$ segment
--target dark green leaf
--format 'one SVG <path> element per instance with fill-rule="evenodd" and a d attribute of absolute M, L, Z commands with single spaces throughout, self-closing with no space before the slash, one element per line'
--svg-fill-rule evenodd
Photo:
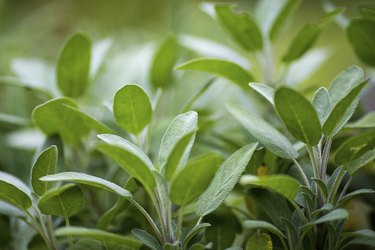
<path fill-rule="evenodd" d="M 322 125 L 327 118 L 330 113 L 332 108 L 331 106 L 331 102 L 328 90 L 326 88 L 322 87 L 315 92 L 312 102 L 316 110 L 320 120 L 320 121 Z"/>
<path fill-rule="evenodd" d="M 150 123 L 152 116 L 152 106 L 149 98 L 145 91 L 140 87 L 134 84 L 128 84 L 116 92 L 114 99 L 113 108 L 114 116 L 117 123 L 123 128 L 129 132 L 137 135 Z"/>
<path fill-rule="evenodd" d="M 375 191 L 371 189 L 359 189 L 357 190 L 356 190 L 345 195 L 339 200 L 339 203 L 342 204 L 351 199 L 357 196 L 365 194 L 371 194 L 375 193 Z"/>
<path fill-rule="evenodd" d="M 256 250 L 260 249 L 265 250 L 272 250 L 273 248 L 272 244 L 272 240 L 269 234 L 265 233 L 255 233 L 254 235 L 249 238 L 246 244 L 246 250 Z"/>
<path fill-rule="evenodd" d="M 39 195 L 43 195 L 46 192 L 51 188 L 51 184 L 39 180 L 40 177 L 54 173 L 56 169 L 58 153 L 57 148 L 58 147 L 54 146 L 54 145 L 46 149 L 40 154 L 32 168 L 31 175 L 31 184 L 35 193 Z"/>
<path fill-rule="evenodd" d="M 24 183 L 14 176 L 11 175 L 0 171 L 0 199 L 9 203 L 23 210 L 27 210 L 32 204 L 32 200 L 30 192 Z"/>
<path fill-rule="evenodd" d="M 176 69 L 181 70 L 196 70 L 214 74 L 221 76 L 230 80 L 245 90 L 248 90 L 248 82 L 254 81 L 254 77 L 250 73 L 250 72 L 244 69 L 238 65 L 229 61 L 224 60 L 220 59 L 201 58 L 199 59 L 195 59 L 187 62 L 176 67 Z"/>
<path fill-rule="evenodd" d="M 238 150 L 229 157 L 220 167 L 211 183 L 208 188 L 199 198 L 196 204 L 196 212 L 199 216 L 203 216 L 208 214 L 213 211 L 220 206 L 220 204 L 224 201 L 236 184 L 238 179 L 242 173 L 245 169 L 252 155 L 256 148 L 257 143 L 253 143 L 245 146 Z"/>
<path fill-rule="evenodd" d="M 291 134 L 299 140 L 311 146 L 315 146 L 319 141 L 321 137 L 321 128 L 320 121 L 314 108 L 310 102 L 300 93 L 292 89 L 284 87 L 280 87 L 275 93 L 275 107 L 281 119 L 284 123 Z"/>
<path fill-rule="evenodd" d="M 302 227 L 302 230 L 305 230 L 310 228 L 315 225 L 322 223 L 328 222 L 347 218 L 349 215 L 349 213 L 344 209 L 339 208 L 339 209 L 332 210 L 331 212 L 325 215 L 314 221 L 312 221 L 306 224 Z"/>
<path fill-rule="evenodd" d="M 283 238 L 285 238 L 285 236 L 278 228 L 273 225 L 269 223 L 264 221 L 254 220 L 246 220 L 244 223 L 244 227 L 247 229 L 251 230 L 258 229 L 264 229 L 276 235 L 282 239 Z"/>
<path fill-rule="evenodd" d="M 297 158 L 298 154 L 291 144 L 287 138 L 261 118 L 257 115 L 253 113 L 246 112 L 236 107 L 231 106 L 227 106 L 227 108 L 232 115 L 255 137 L 270 151 L 280 157 L 290 159 Z"/>
<path fill-rule="evenodd" d="M 216 5 L 215 8 L 217 16 L 222 24 L 226 29 L 239 44 L 244 48 L 249 51 L 258 50 L 262 49 L 263 45 L 263 41 L 262 34 L 257 24 L 248 14 L 244 13 L 234 13 L 232 6 L 226 5 Z"/>
<path fill-rule="evenodd" d="M 159 242 L 151 235 L 145 231 L 144 230 L 136 229 L 132 229 L 132 234 L 143 243 L 147 246 L 154 250 L 157 250 L 161 248 L 161 246 Z"/>
<path fill-rule="evenodd" d="M 90 38 L 87 33 L 80 32 L 75 34 L 68 40 L 63 49 L 58 59 L 56 73 L 57 71 L 57 83 L 59 88 L 65 96 L 77 98 L 83 95 L 89 85 L 89 75 L 91 55 L 91 51 L 92 43 Z"/>
<path fill-rule="evenodd" d="M 208 227 L 212 225 L 208 223 L 203 223 L 195 226 L 188 232 L 184 240 L 183 239 L 183 244 L 184 248 L 186 248 L 191 240 L 197 235 L 202 232 Z"/>
<path fill-rule="evenodd" d="M 274 105 L 274 94 L 275 90 L 271 87 L 267 85 L 258 83 L 249 83 L 249 86 L 261 95 L 269 102 L 273 105 Z"/>

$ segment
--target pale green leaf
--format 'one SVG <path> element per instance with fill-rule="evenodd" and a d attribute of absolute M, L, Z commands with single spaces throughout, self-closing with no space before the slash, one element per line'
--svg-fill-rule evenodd
<path fill-rule="evenodd" d="M 50 175 L 45 176 L 39 179 L 44 182 L 50 182 L 63 181 L 77 183 L 95 187 L 109 191 L 126 198 L 131 198 L 132 196 L 130 192 L 114 183 L 98 177 L 82 173 L 74 172 L 61 172 L 61 173 Z"/>
<path fill-rule="evenodd" d="M 365 116 L 361 118 L 360 119 L 346 125 L 346 127 L 353 128 L 374 128 L 375 126 L 375 112 L 373 111 L 374 112 L 370 112 L 366 114 L 365 115 Z"/>
<path fill-rule="evenodd" d="M 157 49 L 154 56 L 152 61 L 149 76 L 151 82 L 154 87 L 166 87 L 172 83 L 172 71 L 178 57 L 178 43 L 174 37 L 170 37 L 165 39 L 162 43 Z"/>
<path fill-rule="evenodd" d="M 40 199 L 38 203 L 39 208 L 44 214 L 68 217 L 73 215 L 79 212 L 83 208 L 84 202 L 83 194 L 80 188 L 73 184 L 67 184 L 56 189 L 46 192 Z"/>
<path fill-rule="evenodd" d="M 137 135 L 150 123 L 152 116 L 152 106 L 149 98 L 145 91 L 139 86 L 134 84 L 128 84 L 116 92 L 114 99 L 113 108 L 114 116 L 117 123 L 123 128 L 129 132 Z"/>
<path fill-rule="evenodd" d="M 272 191 L 280 194 L 287 199 L 292 202 L 295 197 L 299 191 L 300 187 L 300 183 L 295 179 L 289 176 L 285 175 L 275 175 L 269 176 L 259 177 L 248 175 L 244 175 L 240 180 L 240 185 L 250 185 L 268 189 Z"/>
<path fill-rule="evenodd" d="M 138 249 L 143 244 L 132 237 L 111 233 L 96 229 L 92 229 L 81 227 L 72 226 L 68 227 L 58 228 L 55 232 L 56 237 L 64 237 L 69 236 L 81 238 L 94 239 L 103 241 L 107 243 L 111 243 L 125 246 L 129 249 L 134 250 Z"/>
<path fill-rule="evenodd" d="M 285 238 L 285 235 L 276 227 L 270 223 L 266 222 L 267 221 L 251 220 L 246 220 L 244 223 L 244 228 L 251 230 L 258 229 L 263 229 L 268 231 L 276 235 L 282 239 Z"/>
<path fill-rule="evenodd" d="M 245 146 L 238 150 L 229 157 L 224 162 L 216 173 L 213 179 L 208 188 L 199 198 L 196 204 L 196 212 L 199 216 L 203 216 L 209 214 L 221 205 L 234 187 L 243 171 L 244 171 L 252 155 L 256 148 L 257 143 L 253 143 Z"/>
<path fill-rule="evenodd" d="M 152 163 L 148 157 L 136 146 L 130 142 L 120 137 L 115 135 L 106 134 L 102 134 L 97 137 L 104 143 L 101 143 L 97 146 L 100 151 L 111 158 L 113 160 L 122 168 L 126 171 L 136 179 L 141 182 L 144 187 L 151 193 L 155 186 L 155 179 L 152 171 L 154 168 Z"/>
<path fill-rule="evenodd" d="M 190 111 L 175 117 L 169 125 L 162 138 L 159 151 L 158 162 L 159 168 L 163 170 L 168 161 L 172 154 L 175 154 L 174 150 L 176 146 L 181 147 L 180 149 L 184 151 L 182 156 L 178 157 L 180 158 L 179 163 L 177 167 L 185 165 L 189 156 L 192 147 L 194 142 L 195 136 L 195 131 L 197 130 L 198 118 L 198 114 L 194 111 Z M 193 133 L 190 139 L 188 144 L 181 141 L 186 135 Z M 174 170 L 173 168 L 168 171 L 168 179 L 173 174 Z M 180 143 L 183 145 L 178 145 Z"/>
<path fill-rule="evenodd" d="M 255 233 L 255 234 L 251 236 L 248 240 L 246 244 L 246 250 L 271 250 L 273 249 L 272 240 L 269 234 L 265 233 Z"/>
<path fill-rule="evenodd" d="M 40 181 L 39 178 L 43 176 L 51 174 L 55 172 L 57 164 L 57 160 L 58 154 L 57 147 L 53 145 L 53 146 L 50 147 L 46 149 L 40 154 L 32 168 L 31 173 L 31 184 L 33 189 L 36 194 L 41 195 L 42 195 L 46 192 L 51 188 L 51 184 L 44 182 Z"/>
<path fill-rule="evenodd" d="M 346 246 L 341 246 L 341 249 L 345 249 L 345 247 L 353 244 L 357 244 L 373 246 L 375 247 L 375 232 L 372 230 L 366 229 L 362 229 L 364 230 L 360 230 L 352 232 L 344 232 L 342 235 L 342 242 L 345 240 L 349 239 L 353 239 L 351 240 L 344 245 Z"/>
<path fill-rule="evenodd" d="M 311 146 L 315 146 L 319 141 L 321 137 L 321 128 L 320 121 L 314 108 L 310 102 L 300 93 L 292 89 L 284 87 L 282 87 L 275 91 L 275 107 L 279 116 L 284 123 L 291 134 L 299 140 Z"/>
<path fill-rule="evenodd" d="M 57 84 L 62 93 L 66 96 L 77 98 L 83 95 L 89 85 L 89 76 L 91 55 L 91 51 L 92 43 L 90 38 L 87 33 L 79 32 L 70 37 L 60 54 L 58 59 L 56 71 L 57 75 Z"/>
<path fill-rule="evenodd" d="M 32 199 L 30 191 L 23 182 L 14 176 L 7 173 L 3 172 L 0 171 L 0 199 L 13 205 L 23 210 L 27 210 L 32 204 Z"/>
<path fill-rule="evenodd" d="M 350 162 L 344 166 L 350 175 L 354 175 L 354 173 L 364 166 L 370 162 L 375 160 L 375 148 L 373 148 L 362 155 L 358 158 L 353 161 Z"/>
<path fill-rule="evenodd" d="M 160 243 L 150 234 L 143 230 L 137 229 L 132 229 L 132 234 L 143 243 L 151 249 L 156 250 L 160 249 L 161 247 Z"/>
<path fill-rule="evenodd" d="M 328 90 L 326 88 L 322 87 L 321 87 L 314 94 L 312 102 L 316 110 L 320 120 L 320 121 L 322 125 L 327 118 L 330 113 L 332 108 L 331 106 L 331 102 Z"/>
<path fill-rule="evenodd" d="M 249 83 L 249 86 L 254 90 L 261 95 L 269 102 L 273 105 L 274 105 L 274 94 L 275 90 L 271 87 L 267 85 L 258 83 Z"/>
<path fill-rule="evenodd" d="M 270 151 L 280 157 L 290 159 L 299 157 L 297 152 L 287 138 L 278 131 L 257 115 L 253 113 L 246 112 L 236 107 L 227 105 L 227 110 L 255 137 Z"/>
<path fill-rule="evenodd" d="M 235 13 L 233 10 L 233 6 L 225 5 L 216 5 L 215 10 L 218 18 L 222 24 L 225 28 L 240 45 L 245 49 L 249 51 L 260 50 L 263 46 L 263 39 L 262 34 L 255 20 L 251 16 L 246 13 Z"/>
<path fill-rule="evenodd" d="M 255 80 L 253 76 L 252 76 L 250 72 L 244 69 L 238 65 L 232 62 L 220 59 L 204 58 L 198 58 L 200 59 L 195 59 L 184 63 L 176 67 L 176 69 L 181 70 L 196 70 L 205 72 L 210 73 L 221 76 L 233 82 L 245 90 L 248 90 L 248 83 Z"/>
<path fill-rule="evenodd" d="M 221 157 L 219 157 L 213 153 L 207 153 L 190 161 L 177 175 L 174 179 L 171 185 L 170 192 L 170 197 L 173 202 L 178 205 L 183 206 L 191 202 L 202 194 L 206 190 L 215 174 L 221 162 Z"/>

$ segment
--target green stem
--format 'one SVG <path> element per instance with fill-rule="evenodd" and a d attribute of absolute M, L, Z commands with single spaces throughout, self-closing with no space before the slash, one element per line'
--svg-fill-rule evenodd
<path fill-rule="evenodd" d="M 329 195 L 328 198 L 328 199 L 331 204 L 335 204 L 333 203 L 339 187 L 344 176 L 346 171 L 344 171 L 346 170 L 342 167 L 334 183 L 332 190 Z"/>
<path fill-rule="evenodd" d="M 184 210 L 183 212 L 184 208 L 184 206 L 181 206 L 178 212 L 177 226 L 176 231 L 176 240 L 180 240 L 182 227 L 184 212 L 183 214 Z"/>
<path fill-rule="evenodd" d="M 32 214 L 26 209 L 24 211 L 27 216 L 29 217 L 34 228 L 39 234 L 43 239 L 47 245 L 50 249 L 54 249 L 45 233 L 42 228 L 41 226 Z"/>
<path fill-rule="evenodd" d="M 296 159 L 293 159 L 293 161 L 297 167 L 298 170 L 300 174 L 303 179 L 306 186 L 311 190 L 311 187 L 309 182 L 302 168 Z"/>

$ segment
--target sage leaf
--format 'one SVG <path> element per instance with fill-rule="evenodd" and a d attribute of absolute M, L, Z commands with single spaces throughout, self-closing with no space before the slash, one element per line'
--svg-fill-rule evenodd
<path fill-rule="evenodd" d="M 374 160 L 375 160 L 375 148 L 373 148 L 362 155 L 358 158 L 352 161 L 345 165 L 344 166 L 348 172 L 349 174 L 353 176 L 359 169 L 363 167 L 370 162 Z"/>
<path fill-rule="evenodd" d="M 249 51 L 260 50 L 263 46 L 263 39 L 262 34 L 256 22 L 248 14 L 244 13 L 235 13 L 233 10 L 233 6 L 227 5 L 216 5 L 215 8 L 216 14 L 218 18 L 224 27 L 241 46 L 245 49 Z"/>
<path fill-rule="evenodd" d="M 375 191 L 371 189 L 360 189 L 356 190 L 345 195 L 339 200 L 339 204 L 341 204 L 341 205 L 347 201 L 357 196 L 365 194 L 371 194 L 375 193 Z"/>
<path fill-rule="evenodd" d="M 115 135 L 106 134 L 102 134 L 97 136 L 102 142 L 97 147 L 101 152 L 108 156 L 118 164 L 122 168 L 126 171 L 136 179 L 141 182 L 148 192 L 152 193 L 156 183 L 152 171 L 154 168 L 152 163 L 148 157 L 136 146 L 130 142 L 120 137 Z"/>
<path fill-rule="evenodd" d="M 351 123 L 347 123 L 346 127 L 351 128 L 374 128 L 375 126 L 375 112 L 369 112 L 363 117 L 358 120 L 355 121 Z"/>
<path fill-rule="evenodd" d="M 211 226 L 211 224 L 207 223 L 202 223 L 193 227 L 187 234 L 184 240 L 183 241 L 183 247 L 186 248 L 191 240 L 197 235 L 204 231 L 207 227 Z"/>
<path fill-rule="evenodd" d="M 320 87 L 315 93 L 313 97 L 313 102 L 312 100 L 313 105 L 315 108 L 319 117 L 321 123 L 322 125 L 327 118 L 330 113 L 332 108 L 331 106 L 331 102 L 329 93 L 327 89 L 323 87 Z"/>
<path fill-rule="evenodd" d="M 164 88 L 168 86 L 172 83 L 172 71 L 178 57 L 178 44 L 176 38 L 172 37 L 167 37 L 169 38 L 165 39 L 157 49 L 152 60 L 149 75 L 150 80 L 153 86 L 157 88 L 159 87 Z"/>
<path fill-rule="evenodd" d="M 265 233 L 255 233 L 254 235 L 249 238 L 246 244 L 246 250 L 260 249 L 265 250 L 271 250 L 273 249 L 272 240 L 269 234 Z"/>
<path fill-rule="evenodd" d="M 0 172 L 0 199 L 17 207 L 24 211 L 31 207 L 32 203 L 32 199 L 30 191 L 23 182 L 14 176 L 4 172 Z"/>
<path fill-rule="evenodd" d="M 179 157 L 180 159 L 177 167 L 185 165 L 189 156 L 195 137 L 195 131 L 197 130 L 198 118 L 198 114 L 194 111 L 190 111 L 179 115 L 172 120 L 164 134 L 161 141 L 159 153 L 158 158 L 158 164 L 160 169 L 163 169 L 171 156 L 171 161 L 178 155 L 172 156 L 170 154 L 177 154 L 178 151 L 182 150 L 183 154 Z M 169 165 L 167 176 L 168 180 L 174 172 L 175 168 Z M 182 139 L 186 136 L 190 138 L 187 144 L 185 143 L 188 141 L 181 141 L 189 138 Z M 191 137 L 187 136 L 191 133 Z M 178 146 L 178 148 L 174 148 Z M 173 164 L 172 162 L 169 164 Z"/>
<path fill-rule="evenodd" d="M 149 98 L 145 91 L 139 86 L 134 84 L 128 84 L 116 92 L 114 99 L 113 108 L 114 116 L 117 123 L 128 132 L 138 135 L 150 122 L 152 117 L 152 106 Z"/>
<path fill-rule="evenodd" d="M 191 202 L 202 194 L 206 190 L 215 174 L 221 162 L 221 158 L 215 154 L 211 153 L 207 153 L 194 159 L 187 164 L 186 167 L 181 170 L 173 181 L 171 185 L 170 192 L 170 197 L 173 202 L 178 205 L 183 206 Z"/>
<path fill-rule="evenodd" d="M 283 158 L 290 159 L 297 158 L 298 154 L 297 152 L 287 138 L 278 131 L 257 115 L 253 113 L 246 112 L 236 107 L 227 105 L 227 109 L 252 135 L 256 138 L 270 151 L 276 155 Z"/>
<path fill-rule="evenodd" d="M 257 146 L 257 143 L 253 143 L 245 146 L 241 148 L 234 153 L 228 158 L 224 162 L 216 173 L 212 181 L 207 189 L 199 198 L 196 204 L 196 212 L 199 216 L 203 216 L 209 214 L 221 205 L 224 201 L 237 182 L 240 176 L 245 169 L 251 157 Z"/>
<path fill-rule="evenodd" d="M 47 192 L 41 196 L 40 201 L 39 199 L 38 205 L 39 209 L 45 214 L 50 215 L 69 217 L 79 212 L 83 208 L 84 202 L 83 194 L 80 188 L 73 184 L 67 184 L 58 188 Z"/>
<path fill-rule="evenodd" d="M 132 229 L 132 234 L 143 243 L 151 249 L 156 250 L 161 249 L 161 246 L 159 242 L 150 234 L 143 230 L 137 229 Z"/>
<path fill-rule="evenodd" d="M 335 209 L 330 212 L 327 214 L 314 221 L 312 221 L 302 226 L 302 230 L 307 230 L 313 226 L 321 223 L 338 220 L 347 218 L 349 215 L 349 213 L 344 209 L 338 208 L 340 209 Z"/>
<path fill-rule="evenodd" d="M 90 38 L 87 33 L 80 32 L 75 34 L 68 40 L 59 56 L 56 69 L 57 75 L 57 84 L 59 88 L 65 96 L 76 98 L 82 96 L 85 92 L 89 84 L 89 76 L 91 55 L 91 51 L 92 43 Z"/>
<path fill-rule="evenodd" d="M 264 221 L 254 220 L 246 220 L 244 223 L 244 227 L 247 229 L 251 230 L 258 229 L 263 229 L 268 231 L 276 235 L 281 239 L 286 238 L 282 231 L 281 231 L 276 227 L 270 223 Z"/>
<path fill-rule="evenodd" d="M 344 240 L 351 239 L 350 241 L 343 246 L 339 246 L 342 248 L 340 249 L 344 249 L 348 246 L 352 244 L 359 244 L 364 245 L 375 246 L 375 232 L 372 230 L 366 229 L 362 229 L 364 230 L 360 230 L 352 232 L 346 232 L 342 234 L 342 238 L 341 242 L 344 242 Z"/>
<path fill-rule="evenodd" d="M 274 94 L 275 90 L 271 87 L 267 85 L 258 83 L 249 83 L 249 86 L 254 90 L 261 95 L 269 102 L 273 105 L 274 105 Z"/>
<path fill-rule="evenodd" d="M 286 126 L 288 130 L 294 137 L 310 146 L 315 146 L 319 141 L 321 137 L 321 128 L 320 121 L 314 108 L 310 102 L 300 93 L 292 89 L 286 87 L 282 87 L 275 91 L 275 107 L 279 116 Z"/>
<path fill-rule="evenodd" d="M 143 244 L 132 237 L 120 235 L 96 229 L 91 229 L 82 227 L 71 226 L 67 227 L 58 228 L 55 232 L 56 237 L 64 237 L 69 236 L 82 238 L 93 239 L 103 241 L 107 243 L 111 243 L 128 247 L 130 249 L 138 249 Z"/>
<path fill-rule="evenodd" d="M 367 80 L 359 84 L 351 90 L 347 96 L 346 96 L 334 106 L 330 114 L 325 122 L 323 126 L 323 133 L 328 136 L 333 136 L 337 134 L 343 127 L 351 117 L 358 103 L 358 98 L 357 98 L 360 93 L 362 89 L 366 84 Z"/>
<path fill-rule="evenodd" d="M 46 192 L 51 188 L 51 184 L 44 182 L 40 181 L 39 178 L 43 176 L 51 174 L 55 172 L 57 164 L 57 160 L 58 154 L 57 147 L 53 145 L 53 146 L 50 147 L 46 149 L 40 154 L 32 168 L 31 173 L 31 184 L 34 192 L 39 195 L 43 195 Z"/>
<path fill-rule="evenodd" d="M 221 76 L 233 82 L 243 89 L 248 91 L 247 87 L 248 83 L 254 81 L 254 77 L 250 72 L 244 69 L 240 66 L 232 62 L 220 59 L 204 58 L 198 58 L 200 59 L 195 59 L 184 63 L 176 67 L 177 70 L 196 70 L 205 72 L 210 73 Z"/>
<path fill-rule="evenodd" d="M 241 185 L 250 185 L 268 189 L 272 191 L 280 194 L 287 199 L 292 202 L 295 197 L 300 189 L 300 183 L 295 179 L 289 176 L 285 175 L 274 175 L 270 176 L 258 177 L 249 175 L 245 175 L 241 177 L 240 182 Z"/>
<path fill-rule="evenodd" d="M 132 196 L 130 192 L 114 183 L 98 177 L 82 173 L 74 172 L 61 172 L 61 173 L 50 175 L 45 176 L 41 178 L 40 177 L 40 181 L 46 182 L 50 182 L 63 181 L 77 183 L 86 185 L 99 188 L 108 191 L 112 192 L 120 196 L 127 198 L 131 198 Z"/>
<path fill-rule="evenodd" d="M 353 18 L 350 22 L 347 31 L 348 38 L 355 52 L 360 59 L 365 63 L 371 66 L 375 66 L 375 42 L 373 38 L 375 35 L 375 20 L 370 18 Z"/>

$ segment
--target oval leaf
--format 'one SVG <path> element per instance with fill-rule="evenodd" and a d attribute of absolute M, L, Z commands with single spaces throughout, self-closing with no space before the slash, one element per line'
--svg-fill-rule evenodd
<path fill-rule="evenodd" d="M 104 143 L 101 143 L 97 146 L 100 151 L 111 158 L 113 160 L 121 167 L 136 179 L 141 182 L 144 187 L 151 193 L 155 186 L 156 182 L 152 171 L 154 168 L 151 162 L 147 156 L 137 147 L 133 144 L 126 140 L 120 137 L 115 135 L 106 134 L 102 134 L 97 136 Z"/>
<path fill-rule="evenodd" d="M 9 203 L 23 210 L 27 210 L 32 204 L 32 199 L 29 191 L 23 182 L 22 182 L 17 178 L 16 177 L 6 173 L 0 171 L 0 199 Z"/>
<path fill-rule="evenodd" d="M 283 158 L 290 159 L 297 158 L 298 154 L 286 137 L 258 116 L 253 113 L 249 113 L 232 106 L 227 106 L 228 111 L 257 139 L 270 151 L 278 156 Z"/>
<path fill-rule="evenodd" d="M 264 221 L 252 220 L 248 220 L 244 222 L 244 226 L 245 228 L 250 230 L 259 229 L 263 229 L 268 231 L 278 236 L 282 239 L 282 238 L 286 238 L 284 234 L 276 227 L 270 223 Z"/>
<path fill-rule="evenodd" d="M 41 178 L 40 179 L 41 181 L 46 182 L 64 181 L 82 184 L 91 186 L 103 189 L 117 194 L 123 197 L 127 198 L 131 198 L 132 196 L 130 192 L 114 183 L 98 177 L 82 173 L 74 172 L 63 172 L 58 174 L 48 175 Z"/>
<path fill-rule="evenodd" d="M 182 206 L 190 203 L 205 191 L 209 185 L 217 170 L 221 162 L 221 158 L 216 155 L 212 153 L 208 153 L 194 159 L 188 163 L 186 167 L 179 172 L 176 177 L 171 184 L 170 193 L 171 200 L 176 204 Z"/>
<path fill-rule="evenodd" d="M 50 215 L 69 217 L 79 212 L 83 207 L 84 201 L 83 194 L 80 188 L 73 184 L 68 184 L 55 189 L 49 191 L 42 196 L 39 201 L 38 204 L 39 209 L 45 214 Z"/>
<path fill-rule="evenodd" d="M 43 195 L 46 192 L 51 188 L 51 184 L 44 182 L 40 181 L 39 178 L 53 173 L 55 172 L 57 164 L 57 160 L 58 154 L 57 147 L 54 145 L 46 149 L 40 154 L 31 170 L 31 184 L 33 189 L 35 193 L 39 195 Z"/>
<path fill-rule="evenodd" d="M 265 233 L 255 233 L 254 235 L 249 238 L 246 244 L 246 250 L 262 249 L 263 250 L 272 250 L 273 248 L 272 244 L 272 240 L 269 234 Z"/>
<path fill-rule="evenodd" d="M 66 96 L 77 98 L 83 95 L 89 84 L 89 76 L 91 55 L 91 51 L 92 43 L 90 38 L 87 33 L 80 32 L 75 34 L 68 40 L 63 49 L 58 59 L 56 73 L 57 71 L 57 84 L 62 93 Z"/>
<path fill-rule="evenodd" d="M 117 123 L 123 128 L 129 132 L 137 135 L 150 123 L 152 116 L 152 106 L 150 100 L 148 96 L 142 88 L 137 85 L 131 84 L 125 86 L 116 92 L 114 99 L 113 108 L 114 116 Z"/>
<path fill-rule="evenodd" d="M 328 90 L 326 88 L 322 87 L 315 92 L 315 93 L 313 97 L 313 102 L 312 100 L 313 105 L 315 108 L 319 117 L 321 123 L 322 125 L 330 113 L 332 108 L 331 106 L 331 102 Z"/>
<path fill-rule="evenodd" d="M 221 205 L 234 187 L 243 171 L 244 171 L 251 157 L 257 146 L 257 143 L 253 143 L 245 146 L 238 150 L 229 157 L 220 167 L 208 188 L 199 198 L 196 204 L 196 212 L 199 216 L 203 216 L 209 214 Z"/>
<path fill-rule="evenodd" d="M 232 62 L 219 59 L 202 58 L 189 61 L 176 67 L 176 69 L 181 70 L 196 70 L 205 72 L 210 73 L 224 77 L 233 82 L 245 90 L 248 90 L 247 86 L 249 82 L 254 81 L 254 77 L 249 72 L 238 65 Z"/>
<path fill-rule="evenodd" d="M 310 146 L 315 146 L 319 141 L 321 137 L 321 128 L 320 121 L 314 108 L 310 102 L 300 93 L 292 89 L 284 87 L 280 87 L 275 93 L 275 107 L 279 116 L 286 126 L 288 130 L 294 137 Z"/>
<path fill-rule="evenodd" d="M 362 155 L 358 158 L 353 161 L 352 161 L 345 165 L 345 167 L 350 175 L 354 175 L 354 173 L 364 166 L 370 162 L 375 160 L 375 148 L 373 148 Z"/>
<path fill-rule="evenodd" d="M 275 90 L 271 87 L 267 85 L 258 83 L 249 83 L 249 86 L 254 90 L 261 95 L 269 102 L 273 105 L 274 105 L 274 94 Z"/>
<path fill-rule="evenodd" d="M 161 249 L 161 246 L 159 242 L 151 235 L 145 231 L 144 230 L 136 229 L 132 229 L 132 234 L 143 243 L 147 246 L 151 248 L 149 249 L 156 250 Z"/>

